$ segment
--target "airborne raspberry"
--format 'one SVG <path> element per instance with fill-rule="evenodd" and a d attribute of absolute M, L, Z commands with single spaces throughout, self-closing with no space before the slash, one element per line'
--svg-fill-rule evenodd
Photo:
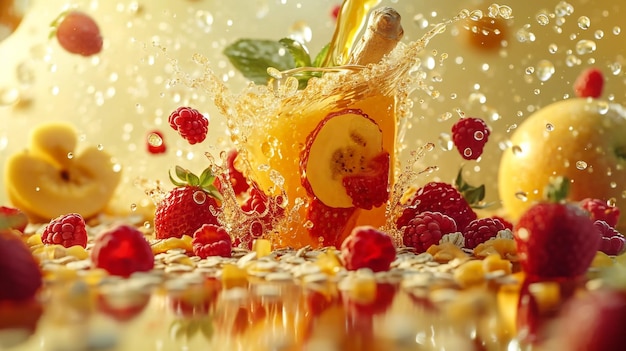
<path fill-rule="evenodd" d="M 490 131 L 486 123 L 480 118 L 467 117 L 459 120 L 452 127 L 452 136 L 454 144 L 463 158 L 467 160 L 476 160 L 481 156 L 485 144 L 487 143 Z"/>
<path fill-rule="evenodd" d="M 192 145 L 204 141 L 208 131 L 209 120 L 196 109 L 189 107 L 180 107 L 171 113 L 168 119 L 169 124 L 174 130 L 178 131 L 180 135 Z"/>

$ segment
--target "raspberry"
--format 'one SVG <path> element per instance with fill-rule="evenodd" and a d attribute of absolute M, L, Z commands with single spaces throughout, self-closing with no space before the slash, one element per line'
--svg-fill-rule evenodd
<path fill-rule="evenodd" d="M 61 245 L 67 248 L 76 245 L 86 247 L 88 237 L 87 239 L 86 225 L 82 215 L 75 213 L 70 213 L 58 217 L 50 221 L 44 230 L 42 236 L 42 242 L 45 244 L 56 244 Z"/>
<path fill-rule="evenodd" d="M 96 267 L 104 269 L 110 274 L 125 277 L 129 277 L 133 272 L 150 271 L 154 266 L 154 256 L 150 246 L 141 232 L 136 228 L 126 225 L 121 225 L 101 233 L 96 239 L 91 254 L 92 261 Z"/>
<path fill-rule="evenodd" d="M 463 231 L 463 235 L 465 240 L 465 247 L 469 249 L 474 249 L 475 247 L 491 238 L 495 237 L 499 231 L 507 229 L 503 223 L 497 218 L 480 218 L 469 223 Z"/>
<path fill-rule="evenodd" d="M 464 159 L 469 160 L 477 160 L 482 154 L 484 145 L 487 143 L 490 131 L 486 123 L 482 119 L 469 117 L 467 118 L 462 118 L 453 125 L 451 130 L 454 144 Z"/>
<path fill-rule="evenodd" d="M 147 151 L 152 154 L 161 154 L 166 152 L 167 148 L 165 143 L 163 134 L 157 130 L 152 130 L 147 135 Z"/>
<path fill-rule="evenodd" d="M 503 218 L 504 217 L 497 216 L 493 216 L 490 218 L 497 219 L 504 225 L 505 229 L 513 230 L 513 224 L 509 221 Z"/>
<path fill-rule="evenodd" d="M 619 232 L 611 226 L 606 222 L 602 220 L 597 220 L 593 222 L 595 226 L 602 234 L 602 240 L 600 246 L 600 251 L 601 251 L 608 255 L 619 255 L 625 251 L 626 245 L 626 238 Z"/>
<path fill-rule="evenodd" d="M 406 208 L 396 222 L 397 228 L 400 229 L 419 213 L 425 211 L 440 212 L 453 218 L 456 223 L 457 230 L 462 230 L 470 222 L 476 218 L 476 214 L 459 191 L 450 184 L 439 182 L 431 182 L 419 189 L 410 201 L 410 205 Z"/>
<path fill-rule="evenodd" d="M 584 210 L 588 211 L 592 220 L 602 220 L 612 227 L 614 227 L 617 225 L 620 213 L 620 209 L 614 206 L 609 206 L 606 202 L 599 199 L 586 198 L 579 202 L 579 204 Z"/>
<path fill-rule="evenodd" d="M 208 131 L 209 120 L 205 117 L 196 109 L 189 107 L 180 107 L 171 113 L 168 119 L 169 124 L 174 130 L 178 131 L 180 135 L 192 145 L 204 141 Z"/>
<path fill-rule="evenodd" d="M 435 245 L 439 243 L 443 235 L 456 232 L 457 228 L 455 221 L 451 217 L 439 212 L 434 212 L 427 211 L 417 214 L 408 224 L 402 228 L 404 245 L 415 248 L 418 253 L 426 252 L 431 245 Z"/>
<path fill-rule="evenodd" d="M 368 268 L 375 272 L 384 271 L 389 270 L 390 265 L 396 256 L 396 250 L 391 239 L 387 234 L 376 229 L 370 226 L 358 226 L 353 229 L 351 233 L 343 242 L 341 246 L 341 257 L 347 270 L 356 270 L 362 268 Z"/>
<path fill-rule="evenodd" d="M 590 97 L 593 98 L 597 98 L 601 96 L 603 90 L 604 82 L 604 77 L 602 73 L 599 69 L 595 68 L 588 68 L 579 75 L 574 83 L 574 90 L 577 97 L 586 98 Z"/>
<path fill-rule="evenodd" d="M 192 241 L 193 251 L 195 255 L 204 258 L 211 256 L 231 257 L 231 245 L 232 244 L 230 236 L 223 227 L 211 224 L 204 224 L 199 229 L 194 232 Z"/>

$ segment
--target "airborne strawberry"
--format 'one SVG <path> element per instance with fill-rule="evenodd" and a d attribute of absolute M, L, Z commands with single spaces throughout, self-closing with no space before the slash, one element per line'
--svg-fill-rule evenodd
<path fill-rule="evenodd" d="M 155 235 L 157 239 L 163 239 L 171 237 L 179 238 L 186 234 L 192 236 L 194 232 L 204 224 L 210 224 L 219 225 L 217 216 L 221 209 L 221 195 L 214 184 L 215 177 L 208 167 L 199 177 L 184 168 L 176 166 L 176 175 L 180 180 L 176 180 L 170 175 L 170 179 L 177 187 L 170 191 L 165 198 L 157 205 L 154 222 L 155 228 Z"/>

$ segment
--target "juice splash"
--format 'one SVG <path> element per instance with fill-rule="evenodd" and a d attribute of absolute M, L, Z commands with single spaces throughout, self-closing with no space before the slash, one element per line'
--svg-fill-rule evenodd
<path fill-rule="evenodd" d="M 203 77 L 187 80 L 192 87 L 200 88 L 212 96 L 217 107 L 226 118 L 232 139 L 247 166 L 247 175 L 263 192 L 281 198 L 280 204 L 285 210 L 286 216 L 275 225 L 271 233 L 263 233 L 277 246 L 301 247 L 307 245 L 318 246 L 339 245 L 355 225 L 371 225 L 377 227 L 394 228 L 395 211 L 406 188 L 407 181 L 395 186 L 398 148 L 402 141 L 398 139 L 400 121 L 408 117 L 411 103 L 409 95 L 415 87 L 421 87 L 420 61 L 418 55 L 432 38 L 445 30 L 447 25 L 469 16 L 469 11 L 464 11 L 449 21 L 435 26 L 420 39 L 408 44 L 400 43 L 392 53 L 379 62 L 364 65 L 348 65 L 323 69 L 324 75 L 310 79 L 305 89 L 299 91 L 297 79 L 288 72 L 273 72 L 274 81 L 267 85 L 251 85 L 239 95 L 231 94 L 228 89 L 210 70 L 208 59 L 196 54 L 194 60 L 205 68 Z M 348 113 L 345 111 L 363 115 L 372 120 L 382 133 L 382 152 L 389 154 L 388 181 L 389 198 L 384 203 L 368 208 L 352 208 L 345 204 L 327 204 L 321 216 L 312 216 L 319 193 L 310 190 L 309 176 L 303 166 L 309 152 L 310 138 L 331 115 Z M 229 218 L 226 222 L 234 236 L 243 237 L 249 229 L 244 220 Z M 311 235 L 323 225 L 328 233 Z M 335 130 L 334 137 L 351 138 Z M 326 163 L 313 167 L 329 167 Z M 370 189 L 362 189 L 361 194 Z M 344 217 L 340 222 L 336 217 Z"/>

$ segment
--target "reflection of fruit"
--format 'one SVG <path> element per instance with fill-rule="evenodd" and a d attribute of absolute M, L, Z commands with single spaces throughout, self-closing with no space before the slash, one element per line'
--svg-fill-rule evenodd
<path fill-rule="evenodd" d="M 580 99 L 571 99 L 552 104 L 538 111 L 525 120 L 515 131 L 510 140 L 512 148 L 504 152 L 499 169 L 499 195 L 506 210 L 513 220 L 517 219 L 530 205 L 541 198 L 544 187 L 548 184 L 550 177 L 557 175 L 563 176 L 572 180 L 569 196 L 570 200 L 577 201 L 589 197 L 614 202 L 618 208 L 626 208 L 626 198 L 622 196 L 623 188 L 619 186 L 626 177 L 626 126 L 626 114 L 621 107 L 603 102 Z M 620 219 L 618 227 L 622 232 L 626 229 L 626 217 Z"/>
<path fill-rule="evenodd" d="M 585 212 L 576 205 L 553 202 L 542 202 L 536 204 L 523 214 L 515 227 L 514 234 L 520 260 L 523 269 L 530 278 L 577 278 L 586 272 L 600 246 L 601 235 Z"/>
<path fill-rule="evenodd" d="M 371 190 L 377 190 L 383 194 L 367 194 L 376 198 L 378 203 L 369 204 L 365 206 L 378 206 L 382 203 L 378 198 L 388 198 L 387 190 L 389 167 L 388 161 L 386 169 L 376 169 L 385 163 L 371 161 L 383 153 L 382 132 L 375 122 L 359 110 L 345 110 L 329 115 L 320 122 L 307 138 L 306 146 L 301 157 L 301 172 L 303 184 L 308 191 L 327 206 L 337 208 L 348 208 L 353 207 L 362 199 L 352 197 L 366 194 L 348 193 L 344 183 L 346 178 L 358 176 L 368 179 Z M 382 186 L 371 187 L 375 184 L 382 184 Z"/>
<path fill-rule="evenodd" d="M 16 233 L 5 230 L 0 230 L 0 301 L 9 300 L 24 300 L 32 298 L 42 285 L 42 277 L 39 265 L 35 260 L 28 247 Z"/>
<path fill-rule="evenodd" d="M 126 225 L 121 225 L 101 233 L 96 239 L 91 254 L 92 261 L 96 267 L 101 268 L 113 275 L 117 275 L 127 277 L 135 272 L 150 271 L 154 266 L 154 256 L 150 246 L 141 232 L 133 227 Z"/>
<path fill-rule="evenodd" d="M 40 302 L 35 299 L 28 299 L 20 301 L 0 301 L 0 335 L 11 335 L 3 333 L 3 331 L 13 331 L 13 337 L 4 338 L 0 336 L 0 349 L 9 349 L 28 339 L 35 331 L 39 320 L 43 312 L 43 307 Z M 21 338 L 14 337 L 19 335 Z"/>
<path fill-rule="evenodd" d="M 86 224 L 83 218 L 78 214 L 74 213 L 70 213 L 51 220 L 42 233 L 42 242 L 45 244 L 58 244 L 68 248 L 75 245 L 86 247 L 87 241 L 88 239 L 86 229 Z"/>
<path fill-rule="evenodd" d="M 176 187 L 167 194 L 166 198 L 157 205 L 154 221 L 156 239 L 163 239 L 174 237 L 180 238 L 184 235 L 191 235 L 204 224 L 219 225 L 216 214 L 220 209 L 220 202 L 221 196 L 214 184 L 215 178 L 208 167 L 199 177 L 189 171 L 180 167 L 176 167 L 176 175 L 181 180 L 175 180 L 170 177 Z"/>
<path fill-rule="evenodd" d="M 98 294 L 97 303 L 98 309 L 103 313 L 111 317 L 120 322 L 126 322 L 131 320 L 144 311 L 150 300 L 151 296 L 150 294 L 144 291 L 122 291 L 102 291 Z"/>
<path fill-rule="evenodd" d="M 77 212 L 87 219 L 103 210 L 112 196 L 120 180 L 121 174 L 111 161 L 111 156 L 96 146 L 87 146 L 79 154 L 74 154 L 77 143 L 77 132 L 73 126 L 63 123 L 48 123 L 40 126 L 33 130 L 30 139 L 30 144 L 27 150 L 10 156 L 6 162 L 4 182 L 9 196 L 14 205 L 35 218 L 48 220 L 67 213 Z"/>
<path fill-rule="evenodd" d="M 626 293 L 622 291 L 610 290 L 601 290 L 592 292 L 584 296 L 571 300 L 562 315 L 561 322 L 556 329 L 556 337 L 557 343 L 554 349 L 577 351 L 591 350 L 600 351 L 622 350 L 626 344 L 626 334 L 623 329 L 626 324 Z"/>
<path fill-rule="evenodd" d="M 69 52 L 75 54 L 79 54 L 83 56 L 90 56 L 98 53 L 102 50 L 103 40 L 99 28 L 95 21 L 87 14 L 77 11 L 71 11 L 61 17 L 56 29 L 56 37 L 60 45 Z"/>
<path fill-rule="evenodd" d="M 390 265 L 396 256 L 396 250 L 390 236 L 370 226 L 358 226 L 353 229 L 351 233 L 343 242 L 341 246 L 341 256 L 345 266 L 349 270 L 356 270 L 362 268 L 368 268 L 375 272 L 384 271 L 389 270 Z"/>

